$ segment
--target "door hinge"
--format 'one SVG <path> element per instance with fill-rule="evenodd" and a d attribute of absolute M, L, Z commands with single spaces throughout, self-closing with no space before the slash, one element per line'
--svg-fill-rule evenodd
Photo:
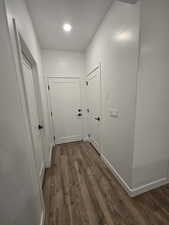
<path fill-rule="evenodd" d="M 88 81 L 86 81 L 86 86 L 88 86 Z"/>
<path fill-rule="evenodd" d="M 52 118 L 53 114 L 51 111 L 51 116 Z"/>
<path fill-rule="evenodd" d="M 56 137 L 54 136 L 53 138 L 55 142 Z"/>
<path fill-rule="evenodd" d="M 48 84 L 48 90 L 50 90 L 50 86 Z"/>

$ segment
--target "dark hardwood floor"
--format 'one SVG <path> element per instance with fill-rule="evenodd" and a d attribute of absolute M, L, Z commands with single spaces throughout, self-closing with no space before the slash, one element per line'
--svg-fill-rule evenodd
<path fill-rule="evenodd" d="M 93 148 L 87 143 L 80 142 L 76 143 L 72 143 L 59 145 L 54 149 L 52 159 L 52 167 L 46 171 L 44 183 L 44 195 L 46 211 L 45 225 L 169 225 L 169 185 L 160 188 L 144 194 L 132 199 L 128 196 L 114 177 L 109 169 L 105 165 Z"/>

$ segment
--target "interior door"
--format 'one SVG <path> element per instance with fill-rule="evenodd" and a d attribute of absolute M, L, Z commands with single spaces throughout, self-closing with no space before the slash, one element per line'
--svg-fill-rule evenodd
<path fill-rule="evenodd" d="M 41 165 L 43 161 L 42 154 L 42 142 L 40 133 L 40 129 L 43 128 L 39 126 L 39 119 L 37 105 L 37 101 L 35 91 L 35 89 L 33 77 L 33 72 L 31 64 L 23 55 L 22 61 L 23 75 L 23 77 L 25 92 L 27 107 L 29 115 L 30 125 L 32 136 L 35 153 L 35 157 L 37 170 L 38 174 L 40 175 L 42 165 Z"/>
<path fill-rule="evenodd" d="M 52 110 L 53 124 L 55 139 L 55 143 L 58 144 L 65 143 L 82 140 L 82 122 L 83 116 L 81 100 L 81 94 L 80 81 L 79 79 L 63 78 L 50 78 L 49 81 L 50 90 L 51 102 Z"/>
<path fill-rule="evenodd" d="M 101 151 L 100 142 L 100 132 L 101 114 L 101 84 L 100 71 L 99 67 L 87 76 L 87 91 L 88 113 L 88 134 L 89 140 L 94 147 L 99 153 Z"/>

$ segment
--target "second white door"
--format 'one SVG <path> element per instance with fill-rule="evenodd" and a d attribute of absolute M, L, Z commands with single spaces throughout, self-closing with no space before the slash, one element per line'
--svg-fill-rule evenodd
<path fill-rule="evenodd" d="M 54 137 L 55 135 L 55 143 L 58 144 L 65 143 L 82 140 L 82 122 L 83 116 L 81 100 L 81 94 L 80 81 L 79 79 L 59 78 L 50 78 L 49 81 L 50 90 L 51 104 L 52 110 Z"/>
<path fill-rule="evenodd" d="M 32 136 L 35 152 L 36 161 L 37 171 L 40 176 L 41 174 L 40 175 L 41 172 L 43 159 L 42 150 L 42 141 L 40 133 L 40 128 L 38 111 L 37 106 L 37 100 L 35 92 L 35 88 L 33 76 L 34 76 L 32 66 L 30 62 L 23 56 L 22 62 L 23 76 L 24 86 L 26 98 L 27 106 L 28 108 L 30 126 L 31 130 Z"/>
<path fill-rule="evenodd" d="M 99 67 L 87 76 L 87 94 L 88 114 L 88 134 L 89 140 L 91 143 L 100 154 L 101 152 L 101 148 L 100 133 L 101 113 L 101 84 L 100 67 Z"/>

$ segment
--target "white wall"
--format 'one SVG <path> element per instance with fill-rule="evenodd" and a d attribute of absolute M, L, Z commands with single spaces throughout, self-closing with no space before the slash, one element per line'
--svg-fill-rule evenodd
<path fill-rule="evenodd" d="M 28 47 L 31 52 L 32 55 L 37 63 L 39 79 L 41 95 L 43 100 L 42 102 L 43 114 L 45 131 L 43 137 L 43 156 L 41 155 L 41 162 L 43 159 L 43 157 L 46 165 L 48 164 L 50 147 L 52 142 L 52 140 L 50 134 L 48 111 L 46 91 L 47 87 L 43 84 L 45 84 L 45 79 L 43 76 L 41 58 L 41 54 L 40 49 L 32 23 L 31 19 L 28 12 L 26 5 L 24 0 L 16 0 L 10 1 L 12 0 L 6 0 L 6 4 L 8 13 L 7 12 L 9 27 L 9 29 L 13 29 L 11 27 L 11 22 L 12 18 L 15 18 L 17 26 L 17 27 Z"/>
<path fill-rule="evenodd" d="M 84 117 L 85 118 L 85 101 L 84 84 L 85 64 L 85 58 L 83 53 L 82 52 L 72 51 L 66 51 L 46 50 L 42 50 L 42 58 L 44 75 L 45 75 L 47 79 L 50 77 L 78 77 L 81 79 L 82 99 L 82 105 Z M 85 119 L 84 118 L 83 128 L 83 132 L 85 138 L 86 136 L 86 126 Z M 52 128 L 52 121 L 50 121 L 51 130 Z"/>
<path fill-rule="evenodd" d="M 45 76 L 50 77 L 54 76 L 73 77 L 82 77 L 84 74 L 84 66 L 85 68 L 84 59 L 84 54 L 80 52 L 66 51 L 45 50 L 44 50 L 42 51 L 43 67 L 43 68 Z"/>
<path fill-rule="evenodd" d="M 38 186 L 37 179 L 33 157 L 32 146 L 27 125 L 25 116 L 21 102 L 20 93 L 16 73 L 16 66 L 15 68 L 12 52 L 10 46 L 10 42 L 4 5 L 3 6 L 3 1 L 0 1 L 0 25 L 1 29 L 0 36 L 0 105 L 0 177 L 1 181 L 0 188 L 0 224 L 5 225 L 36 225 L 40 224 L 41 212 L 40 196 Z"/>
<path fill-rule="evenodd" d="M 131 4 L 115 1 L 109 11 L 86 52 L 87 72 L 94 68 L 100 62 L 102 66 L 102 75 L 103 107 L 103 120 L 102 135 L 103 153 L 122 178 L 126 181 L 129 186 L 131 186 L 132 162 L 132 158 L 134 146 L 134 127 L 135 115 L 136 93 L 136 77 L 138 53 L 139 29 L 139 3 L 135 4 Z M 119 118 L 113 118 L 109 116 L 109 110 L 111 107 L 116 108 L 119 112 Z"/>
<path fill-rule="evenodd" d="M 169 0 L 142 0 L 141 7 L 141 39 L 140 54 L 138 80 L 137 101 L 136 129 L 135 131 L 135 144 L 133 170 L 133 186 L 136 187 L 156 181 L 160 179 L 167 179 L 169 152 Z"/>

